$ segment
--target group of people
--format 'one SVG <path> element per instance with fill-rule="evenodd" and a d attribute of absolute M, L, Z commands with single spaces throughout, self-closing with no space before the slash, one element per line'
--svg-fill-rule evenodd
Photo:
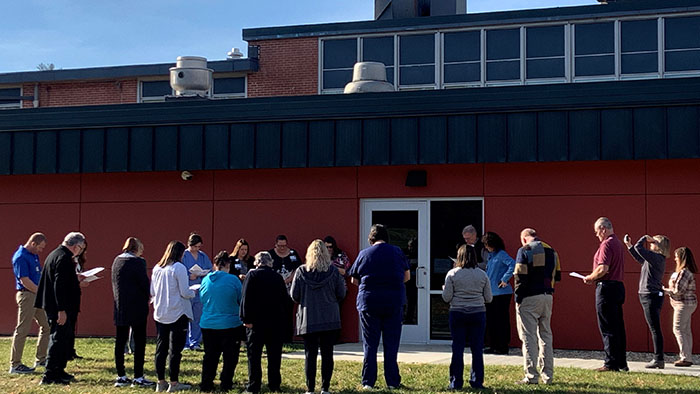
<path fill-rule="evenodd" d="M 332 350 L 341 329 L 340 304 L 346 295 L 346 278 L 359 287 L 356 301 L 364 353 L 361 384 L 366 391 L 374 388 L 377 380 L 377 355 L 380 341 L 383 345 L 385 383 L 389 389 L 402 387 L 397 359 L 406 303 L 406 284 L 411 278 L 411 270 L 404 251 L 389 243 L 389 230 L 377 223 L 369 231 L 369 247 L 361 251 L 353 264 L 331 236 L 311 242 L 303 259 L 280 234 L 273 249 L 250 256 L 250 244 L 240 238 L 231 252 L 220 251 L 212 261 L 201 249 L 203 241 L 199 234 L 191 233 L 186 244 L 171 240 L 149 277 L 141 240 L 129 236 L 111 270 L 114 303 L 116 386 L 155 386 L 157 392 L 188 390 L 191 386 L 178 381 L 182 350 L 204 350 L 200 389 L 212 392 L 220 358 L 224 360 L 220 375 L 220 390 L 230 391 L 242 341 L 246 344 L 248 363 L 247 392 L 259 393 L 262 383 L 261 361 L 263 345 L 267 353 L 267 384 L 271 391 L 280 390 L 282 344 L 296 334 L 304 340 L 307 393 L 316 391 L 316 359 L 321 352 L 321 394 L 328 394 L 334 367 Z M 448 389 L 463 389 L 464 348 L 471 347 L 472 361 L 468 384 L 475 389 L 484 387 L 484 353 L 507 354 L 509 349 L 511 300 L 514 296 L 518 336 L 522 343 L 525 376 L 518 384 L 552 383 L 554 371 L 551 322 L 554 286 L 562 278 L 558 253 L 530 227 L 520 231 L 520 246 L 514 259 L 507 254 L 503 238 L 491 231 L 480 236 L 471 224 L 463 229 L 464 244 L 459 246 L 453 268 L 446 275 L 441 298 L 450 305 L 449 315 L 452 349 Z M 89 284 L 84 275 L 76 272 L 76 264 L 88 245 L 84 235 L 73 231 L 48 255 L 42 271 L 38 255 L 46 245 L 46 236 L 37 232 L 12 256 L 17 289 L 18 321 L 12 344 L 10 373 L 32 373 L 38 365 L 46 367 L 41 384 L 67 384 L 75 378 L 64 370 L 73 351 L 74 329 L 80 307 L 81 288 Z M 692 365 L 691 316 L 697 305 L 694 274 L 698 271 L 691 250 L 682 246 L 674 251 L 676 267 L 666 287 L 662 285 L 666 259 L 670 256 L 670 243 L 667 237 L 643 235 L 634 245 L 627 234 L 623 239 L 631 256 L 640 263 L 639 298 L 653 339 L 655 358 L 646 367 L 664 368 L 660 313 L 665 295 L 670 296 L 674 314 L 673 330 L 680 348 L 679 368 Z M 596 311 L 606 359 L 599 372 L 628 370 L 626 359 L 626 340 L 622 308 L 624 301 L 624 248 L 608 218 L 600 217 L 593 226 L 600 245 L 593 258 L 593 272 L 582 279 L 584 283 L 596 285 Z M 146 379 L 143 372 L 149 302 L 152 306 L 157 332 L 155 359 L 157 383 Z M 40 328 L 34 369 L 21 363 L 24 342 L 33 319 Z M 133 380 L 127 377 L 124 365 L 125 347 L 131 336 L 134 359 Z"/>

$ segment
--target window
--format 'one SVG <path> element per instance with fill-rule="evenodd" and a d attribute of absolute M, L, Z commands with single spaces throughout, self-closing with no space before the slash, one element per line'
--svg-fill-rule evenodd
<path fill-rule="evenodd" d="M 424 34 L 422 35 L 408 35 L 399 37 L 399 86 L 416 85 L 435 85 L 435 34 Z"/>
<path fill-rule="evenodd" d="M 496 30 L 490 30 L 486 32 L 486 76 L 488 81 L 520 80 L 520 29 L 516 29 Z"/>
<path fill-rule="evenodd" d="M 166 95 L 172 95 L 172 90 L 169 80 L 160 80 L 156 81 L 140 81 L 140 94 L 141 102 L 157 102 L 164 101 Z"/>
<path fill-rule="evenodd" d="M 221 78 L 214 78 L 213 83 L 213 98 L 226 98 L 245 97 L 246 93 L 246 77 L 223 77 Z"/>
<path fill-rule="evenodd" d="M 657 30 L 658 22 L 655 20 L 621 21 L 621 74 L 657 73 L 658 69 L 658 45 Z"/>
<path fill-rule="evenodd" d="M 575 76 L 579 77 L 584 76 L 606 76 L 615 74 L 615 65 L 614 22 L 601 23 L 581 24 L 575 25 Z"/>
<path fill-rule="evenodd" d="M 557 78 L 565 78 L 565 45 L 564 26 L 549 26 L 547 27 L 537 27 L 527 28 L 526 33 L 526 75 L 527 79 Z"/>
<path fill-rule="evenodd" d="M 445 33 L 443 37 L 444 58 L 443 63 L 443 79 L 444 83 L 459 83 L 480 82 L 481 78 L 481 71 L 480 67 L 481 55 L 481 31 L 470 31 L 464 32 Z"/>
<path fill-rule="evenodd" d="M 665 72 L 694 71 L 700 70 L 700 17 L 692 17 L 670 18 L 665 19 Z"/>
<path fill-rule="evenodd" d="M 387 81 L 393 84 L 394 82 L 394 38 L 392 35 L 387 37 L 370 37 L 362 39 L 362 61 L 373 61 L 383 63 L 386 67 Z"/>
<path fill-rule="evenodd" d="M 322 89 L 343 89 L 347 83 L 352 81 L 353 66 L 357 61 L 357 38 L 348 39 L 324 40 L 322 49 L 323 53 Z"/>
<path fill-rule="evenodd" d="M 12 88 L 0 88 L 0 109 L 17 109 L 21 108 L 22 104 L 21 97 L 22 93 L 20 87 L 14 87 Z"/>

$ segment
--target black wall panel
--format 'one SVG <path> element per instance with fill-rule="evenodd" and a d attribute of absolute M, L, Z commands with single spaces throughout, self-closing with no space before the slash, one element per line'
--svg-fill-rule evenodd
<path fill-rule="evenodd" d="M 105 161 L 105 172 L 123 172 L 127 171 L 128 167 L 129 130 L 125 128 L 110 128 L 105 131 L 106 138 Z"/>
<path fill-rule="evenodd" d="M 203 169 L 203 155 L 204 151 L 203 136 L 203 127 L 200 125 L 186 125 L 180 126 L 179 135 L 179 165 L 178 169 L 183 170 L 199 170 Z"/>
<path fill-rule="evenodd" d="M 634 149 L 635 159 L 665 159 L 667 156 L 667 141 L 665 111 L 663 108 L 642 108 L 633 110 L 634 122 Z"/>
<path fill-rule="evenodd" d="M 339 120 L 335 122 L 336 132 L 336 148 L 335 152 L 336 156 L 335 166 L 359 166 L 362 162 L 362 120 Z"/>
<path fill-rule="evenodd" d="M 670 107 L 666 109 L 667 117 L 668 149 L 668 154 L 669 158 L 696 158 L 700 157 L 700 127 L 698 107 L 692 106 L 687 106 L 683 107 Z"/>
<path fill-rule="evenodd" d="M 90 129 L 82 131 L 82 172 L 89 173 L 93 173 L 104 172 L 104 129 Z"/>
<path fill-rule="evenodd" d="M 256 128 L 255 159 L 255 168 L 280 168 L 281 128 L 281 124 L 276 122 L 274 123 L 259 123 Z"/>
<path fill-rule="evenodd" d="M 363 121 L 362 146 L 362 165 L 390 165 L 390 121 L 387 119 L 371 119 Z"/>
<path fill-rule="evenodd" d="M 418 122 L 417 118 L 395 118 L 391 120 L 391 156 L 391 164 L 395 165 L 416 164 L 418 161 Z"/>
<path fill-rule="evenodd" d="M 153 171 L 153 148 L 154 130 L 150 127 L 134 127 L 130 129 L 129 148 L 129 171 Z"/>
<path fill-rule="evenodd" d="M 205 161 L 204 168 L 208 170 L 223 169 L 229 169 L 229 126 L 226 124 L 215 124 L 213 125 L 206 125 L 204 129 L 204 136 L 205 152 L 204 159 Z"/>
<path fill-rule="evenodd" d="M 8 175 L 11 173 L 12 143 L 12 132 L 2 132 L 0 135 L 0 175 Z"/>
<path fill-rule="evenodd" d="M 335 159 L 335 125 L 333 121 L 310 121 L 308 127 L 309 144 L 308 147 L 308 163 L 309 167 L 333 167 Z"/>
<path fill-rule="evenodd" d="M 568 133 L 567 112 L 559 111 L 561 112 L 540 112 L 537 116 L 537 161 L 566 161 L 568 158 Z"/>
<path fill-rule="evenodd" d="M 447 123 L 448 130 L 447 155 L 448 163 L 454 164 L 467 163 L 476 163 L 477 159 L 477 131 L 476 116 L 469 115 L 463 116 L 449 116 Z"/>
<path fill-rule="evenodd" d="M 53 131 L 45 131 L 36 133 L 36 174 L 48 174 L 57 172 L 57 132 Z"/>
<path fill-rule="evenodd" d="M 252 124 L 232 124 L 230 127 L 229 165 L 231 169 L 249 169 L 254 168 L 255 162 L 255 126 Z"/>
<path fill-rule="evenodd" d="M 307 122 L 287 122 L 282 124 L 282 168 L 298 168 L 307 166 L 307 160 L 308 138 L 307 130 L 308 126 Z"/>
<path fill-rule="evenodd" d="M 538 143 L 537 132 L 537 117 L 535 113 L 517 113 L 515 114 L 509 114 L 507 118 L 507 145 L 508 149 L 507 156 L 507 161 L 512 162 L 531 162 L 537 160 L 537 147 Z"/>
<path fill-rule="evenodd" d="M 81 170 L 81 132 L 78 130 L 60 130 L 58 136 L 58 173 L 79 173 Z"/>
<path fill-rule="evenodd" d="M 487 115 L 479 115 L 477 118 L 477 133 L 478 155 L 478 162 L 506 162 L 506 157 L 507 141 L 506 118 L 506 114 L 489 114 Z"/>
<path fill-rule="evenodd" d="M 420 148 L 419 153 L 419 162 L 422 164 L 443 164 L 447 162 L 447 117 L 421 117 L 419 124 L 419 144 Z"/>
<path fill-rule="evenodd" d="M 617 109 L 613 110 L 605 110 L 601 111 L 601 139 L 602 145 L 601 160 L 629 160 L 634 158 L 634 146 L 633 137 L 634 133 L 633 126 L 633 114 L 631 110 L 625 109 Z"/>
<path fill-rule="evenodd" d="M 568 124 L 569 128 L 569 159 L 574 161 L 591 160 L 600 160 L 601 156 L 600 112 L 595 110 L 587 110 L 585 111 L 570 111 Z"/>
<path fill-rule="evenodd" d="M 178 169 L 178 128 L 175 126 L 163 126 L 154 128 L 154 150 L 155 154 L 154 161 L 155 171 L 173 171 Z"/>
<path fill-rule="evenodd" d="M 34 132 L 28 132 L 15 132 L 13 140 L 13 149 L 12 162 L 13 174 L 32 174 L 34 171 L 34 157 L 35 153 L 34 140 Z"/>

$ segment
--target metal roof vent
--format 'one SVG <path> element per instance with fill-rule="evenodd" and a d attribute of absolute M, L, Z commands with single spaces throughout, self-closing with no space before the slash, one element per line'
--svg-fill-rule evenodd
<path fill-rule="evenodd" d="M 467 10 L 467 0 L 375 0 L 375 10 L 374 15 L 376 20 L 398 19 L 428 16 L 455 15 L 466 14 Z"/>
<path fill-rule="evenodd" d="M 386 69 L 384 64 L 379 62 L 359 62 L 354 65 L 353 74 L 353 81 L 349 83 L 345 86 L 344 93 L 357 93 L 380 92 L 387 92 L 395 90 L 393 85 L 386 81 Z"/>
<path fill-rule="evenodd" d="M 190 56 L 181 56 L 177 58 L 175 67 L 170 68 L 170 82 L 171 86 L 175 91 L 176 96 L 193 96 L 208 97 L 212 82 L 213 69 L 207 68 L 207 59 L 202 57 Z"/>

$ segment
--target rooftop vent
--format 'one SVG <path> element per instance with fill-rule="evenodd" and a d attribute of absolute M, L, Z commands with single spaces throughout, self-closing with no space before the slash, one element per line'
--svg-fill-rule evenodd
<path fill-rule="evenodd" d="M 175 67 L 170 68 L 170 83 L 177 97 L 195 97 L 193 96 L 208 97 L 211 86 L 213 69 L 207 68 L 207 59 L 202 57 L 190 56 L 181 56 L 177 58 Z"/>
<path fill-rule="evenodd" d="M 466 8 L 467 0 L 375 0 L 375 20 L 399 19 L 426 16 L 453 15 L 466 13 Z"/>
<path fill-rule="evenodd" d="M 393 85 L 387 82 L 386 75 L 386 69 L 384 64 L 379 62 L 359 62 L 354 65 L 353 74 L 353 81 L 349 83 L 345 86 L 344 93 L 361 93 L 394 91 Z"/>

